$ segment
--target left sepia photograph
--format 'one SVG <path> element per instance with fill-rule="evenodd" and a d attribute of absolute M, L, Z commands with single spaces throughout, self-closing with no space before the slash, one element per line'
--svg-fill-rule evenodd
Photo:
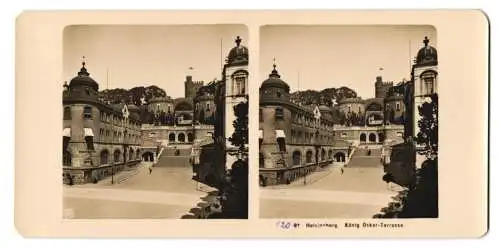
<path fill-rule="evenodd" d="M 64 34 L 62 98 L 63 124 L 62 159 L 63 219 L 248 219 L 248 72 L 249 54 L 247 46 L 248 34 L 246 25 L 174 25 L 162 26 L 118 25 L 79 25 L 65 27 Z"/>

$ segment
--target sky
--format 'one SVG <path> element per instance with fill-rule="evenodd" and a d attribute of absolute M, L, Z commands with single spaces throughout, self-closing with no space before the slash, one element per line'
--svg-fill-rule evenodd
<path fill-rule="evenodd" d="M 184 97 L 184 82 L 187 74 L 191 74 L 194 80 L 208 82 L 216 78 L 220 79 L 221 71 L 221 61 L 235 45 L 236 36 L 240 36 L 242 40 L 241 44 L 247 46 L 248 32 L 245 25 L 184 25 L 162 26 L 132 26 L 128 25 L 106 26 L 68 26 L 64 32 L 64 65 L 63 74 L 64 80 L 69 82 L 80 70 L 83 56 L 85 56 L 86 65 L 91 77 L 99 83 L 99 89 L 114 88 L 123 88 L 128 89 L 138 86 L 156 85 L 166 91 L 167 95 L 174 97 Z M 222 40 L 222 57 L 221 54 L 221 38 Z M 194 67 L 190 71 L 188 67 Z"/>
<path fill-rule="evenodd" d="M 273 59 L 276 59 L 277 68 L 283 80 L 289 84 L 291 91 L 311 89 L 320 90 L 325 88 L 346 86 L 356 91 L 360 97 L 366 98 L 375 97 L 374 83 L 377 76 L 381 75 L 384 81 L 400 82 L 403 78 L 410 79 L 411 68 L 409 60 L 414 58 L 419 50 L 423 45 L 423 40 L 426 35 L 430 40 L 429 44 L 439 50 L 436 40 L 436 30 L 431 26 L 374 26 L 267 26 L 261 27 L 260 36 L 260 75 L 261 81 L 266 80 L 272 69 Z"/>

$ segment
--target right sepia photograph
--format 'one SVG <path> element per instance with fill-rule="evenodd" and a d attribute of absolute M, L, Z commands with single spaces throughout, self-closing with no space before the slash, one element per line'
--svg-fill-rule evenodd
<path fill-rule="evenodd" d="M 298 26 L 273 25 L 260 28 L 259 150 L 260 218 L 438 218 L 438 74 L 437 33 L 433 26 L 372 25 L 368 26 Z"/>

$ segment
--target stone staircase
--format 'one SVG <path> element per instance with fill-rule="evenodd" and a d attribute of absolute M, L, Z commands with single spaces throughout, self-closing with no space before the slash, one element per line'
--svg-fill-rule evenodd
<path fill-rule="evenodd" d="M 351 168 L 370 168 L 370 167 L 374 168 L 382 166 L 381 160 L 381 156 L 382 152 L 381 149 L 369 149 L 371 152 L 369 156 L 368 153 L 368 149 L 361 148 L 359 148 L 354 151 L 353 157 L 352 155 L 351 159 L 346 167 Z"/>
<path fill-rule="evenodd" d="M 191 167 L 190 160 L 189 162 L 190 156 L 189 158 L 190 151 L 183 150 L 182 149 L 178 157 L 175 155 L 175 151 L 172 150 L 174 149 L 165 149 L 162 153 L 158 160 L 158 162 L 153 166 L 158 167 Z"/>

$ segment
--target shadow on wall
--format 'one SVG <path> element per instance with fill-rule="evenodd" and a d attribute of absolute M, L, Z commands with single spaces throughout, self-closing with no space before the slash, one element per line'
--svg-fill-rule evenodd
<path fill-rule="evenodd" d="M 392 146 L 392 151 L 390 155 L 391 156 L 389 164 L 384 164 L 384 169 L 385 173 L 383 180 L 387 182 L 391 182 L 407 188 L 411 188 L 415 184 L 416 176 L 414 149 L 412 143 L 403 143 Z"/>

